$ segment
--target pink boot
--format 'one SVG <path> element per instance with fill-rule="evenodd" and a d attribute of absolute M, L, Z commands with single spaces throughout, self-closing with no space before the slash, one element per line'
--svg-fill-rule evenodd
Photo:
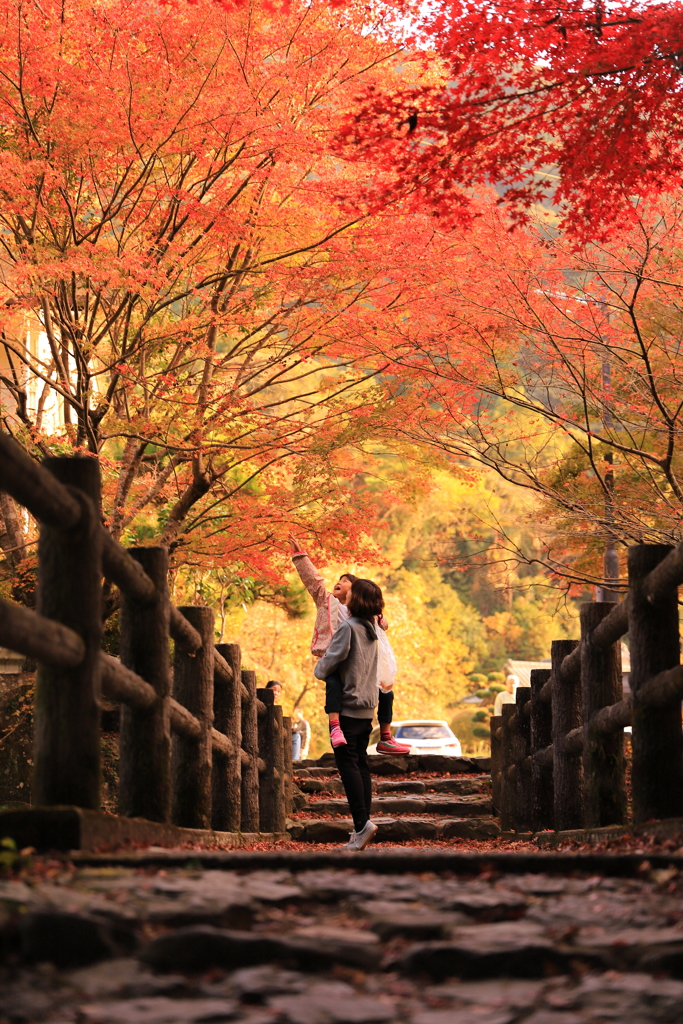
<path fill-rule="evenodd" d="M 330 730 L 330 739 L 332 747 L 335 748 L 348 744 L 338 722 L 332 724 Z"/>

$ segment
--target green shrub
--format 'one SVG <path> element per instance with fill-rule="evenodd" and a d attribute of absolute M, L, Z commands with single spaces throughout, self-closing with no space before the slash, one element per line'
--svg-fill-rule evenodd
<path fill-rule="evenodd" d="M 460 741 L 465 754 L 479 756 L 488 756 L 490 749 L 490 732 L 481 725 L 472 721 L 473 709 L 464 705 L 455 714 L 451 723 L 451 728 Z M 483 731 L 484 735 L 480 737 L 474 735 L 475 728 Z"/>
<path fill-rule="evenodd" d="M 495 693 L 500 692 L 506 689 L 505 685 L 500 683 L 493 682 L 489 684 L 489 691 Z"/>
<path fill-rule="evenodd" d="M 492 691 L 488 689 L 482 689 L 475 691 L 475 695 L 480 698 L 485 700 L 487 699 L 491 699 L 493 695 Z"/>
<path fill-rule="evenodd" d="M 504 683 L 506 678 L 505 673 L 501 672 L 494 672 L 488 674 L 488 678 L 489 682 L 499 682 Z"/>
<path fill-rule="evenodd" d="M 471 682 L 476 685 L 486 684 L 488 682 L 488 678 L 486 675 L 478 673 L 474 673 L 469 676 Z"/>
<path fill-rule="evenodd" d="M 474 736 L 480 739 L 484 739 L 488 740 L 490 737 L 490 730 L 488 727 L 484 727 L 480 725 L 476 725 L 472 730 Z"/>
<path fill-rule="evenodd" d="M 474 715 L 472 720 L 475 722 L 483 722 L 487 721 L 487 712 L 483 710 L 478 710 Z"/>

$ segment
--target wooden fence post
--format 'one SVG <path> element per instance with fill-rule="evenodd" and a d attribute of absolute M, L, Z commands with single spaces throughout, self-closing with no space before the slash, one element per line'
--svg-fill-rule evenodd
<path fill-rule="evenodd" d="M 650 678 L 679 664 L 678 591 L 674 584 L 663 590 L 655 604 L 647 599 L 645 577 L 672 549 L 665 545 L 637 545 L 628 549 L 629 590 L 629 630 L 631 661 L 630 685 L 632 692 L 632 787 L 634 824 L 640 824 L 648 820 L 683 816 L 683 739 L 681 729 L 681 700 L 677 698 L 664 708 L 649 708 L 639 697 L 642 688 Z"/>
<path fill-rule="evenodd" d="M 206 607 L 189 606 L 178 609 L 202 637 L 203 645 L 196 653 L 188 653 L 179 641 L 175 641 L 173 684 L 173 697 L 199 720 L 202 732 L 197 742 L 178 735 L 173 736 L 173 820 L 177 825 L 190 828 L 210 829 L 212 822 L 212 749 L 211 732 L 213 721 L 214 666 L 213 648 L 214 634 L 214 611 Z"/>
<path fill-rule="evenodd" d="M 293 769 L 292 746 L 292 718 L 287 716 L 283 718 L 283 743 L 284 765 L 285 810 L 285 815 L 288 816 L 293 812 Z"/>
<path fill-rule="evenodd" d="M 621 643 L 617 642 L 606 649 L 597 647 L 591 640 L 592 631 L 615 606 L 614 602 L 588 602 L 581 605 L 580 611 L 581 631 L 581 680 L 584 729 L 583 766 L 584 774 L 584 825 L 589 828 L 625 823 L 627 810 L 626 797 L 623 731 L 608 735 L 599 733 L 591 723 L 592 716 L 602 708 L 616 703 L 622 699 L 621 660 Z"/>
<path fill-rule="evenodd" d="M 531 700 L 531 688 L 519 686 L 516 692 L 516 712 L 515 749 L 516 775 L 516 832 L 527 832 L 533 830 L 533 803 L 531 767 L 527 760 L 530 753 L 530 717 L 525 712 L 527 703 Z"/>
<path fill-rule="evenodd" d="M 273 775 L 274 779 L 273 794 L 273 813 L 272 832 L 283 833 L 286 827 L 286 789 L 285 766 L 285 754 L 284 743 L 285 735 L 283 709 L 278 705 L 273 705 Z M 291 738 L 290 740 L 290 765 L 291 763 Z"/>
<path fill-rule="evenodd" d="M 266 714 L 258 718 L 258 743 L 260 756 L 264 763 L 264 769 L 260 775 L 259 804 L 261 832 L 274 832 L 277 814 L 277 780 L 276 776 L 277 744 L 275 725 L 275 708 L 273 691 L 266 688 L 258 688 L 257 696 L 265 706 Z"/>
<path fill-rule="evenodd" d="M 244 765 L 242 772 L 242 819 L 241 823 L 242 833 L 258 833 L 260 829 L 259 790 L 259 748 L 256 673 L 252 671 L 242 670 L 242 682 L 248 694 L 242 705 L 242 747 L 249 756 L 249 762 Z"/>
<path fill-rule="evenodd" d="M 169 822 L 171 815 L 171 741 L 169 700 L 170 694 L 170 661 L 169 638 L 170 606 L 168 587 L 168 550 L 164 547 L 142 547 L 129 549 L 129 554 L 138 561 L 155 586 L 155 596 L 151 602 L 143 604 L 122 593 L 120 620 L 121 626 L 121 662 L 151 684 L 158 696 L 155 702 L 148 710 L 137 710 L 123 705 L 121 711 L 119 789 L 120 813 L 125 816 L 145 818 L 152 821 Z"/>
<path fill-rule="evenodd" d="M 554 783 L 554 809 L 555 827 L 557 831 L 581 828 L 583 824 L 582 789 L 582 760 L 580 756 L 565 752 L 564 743 L 566 735 L 572 730 L 582 725 L 580 678 L 569 679 L 564 676 L 561 670 L 562 661 L 578 646 L 578 640 L 558 640 L 551 643 L 552 673 L 552 735 L 554 751 L 553 769 Z"/>
<path fill-rule="evenodd" d="M 552 711 L 550 702 L 543 702 L 540 698 L 540 691 L 551 675 L 551 670 L 537 669 L 530 672 L 531 688 L 530 738 L 530 749 L 532 760 L 532 827 L 535 832 L 554 828 L 553 772 L 551 767 L 539 763 L 534 756 L 536 752 L 547 748 L 552 742 Z"/>
<path fill-rule="evenodd" d="M 502 726 L 503 730 L 502 745 L 501 802 L 500 824 L 501 832 L 514 831 L 516 826 L 516 786 L 515 782 L 516 770 L 514 762 L 515 754 L 515 738 L 512 720 L 516 714 L 516 704 L 506 703 L 502 707 Z"/>
<path fill-rule="evenodd" d="M 61 669 L 39 664 L 36 680 L 33 801 L 37 805 L 71 804 L 90 809 L 99 809 L 100 760 L 100 646 L 102 631 L 100 489 L 100 474 L 98 461 L 90 456 L 46 459 L 45 466 L 61 483 L 68 485 L 81 507 L 81 519 L 71 530 L 62 531 L 40 523 L 37 610 L 40 614 L 75 630 L 85 642 L 85 656 L 80 665 L 69 669 Z"/>
<path fill-rule="evenodd" d="M 502 715 L 500 716 L 492 716 L 490 720 L 491 766 L 492 792 L 492 801 L 494 813 L 500 817 L 501 811 L 502 779 Z"/>
<path fill-rule="evenodd" d="M 241 647 L 236 644 L 218 644 L 216 649 L 232 669 L 232 680 L 228 682 L 220 680 L 214 682 L 214 726 L 220 732 L 225 734 L 233 744 L 233 755 L 214 753 L 212 825 L 215 830 L 239 833 L 241 826 L 241 778 L 242 774 L 241 757 L 242 734 L 241 671 Z"/>

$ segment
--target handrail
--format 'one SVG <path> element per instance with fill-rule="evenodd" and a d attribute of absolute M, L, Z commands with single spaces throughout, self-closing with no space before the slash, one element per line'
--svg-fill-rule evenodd
<path fill-rule="evenodd" d="M 3 489 L 30 511 L 35 518 L 59 529 L 68 530 L 77 525 L 81 517 L 81 508 L 79 503 L 59 481 L 41 465 L 31 458 L 19 444 L 6 434 L 0 432 L 0 477 Z"/>
<path fill-rule="evenodd" d="M 137 561 L 131 557 L 124 547 L 118 543 L 106 529 L 102 527 L 102 538 L 103 544 L 102 557 L 105 576 L 117 585 L 119 589 L 141 603 L 149 603 L 154 597 L 154 585 Z"/>
<path fill-rule="evenodd" d="M 0 476 L 3 488 L 38 519 L 58 529 L 67 530 L 77 526 L 81 516 L 81 507 L 66 487 L 41 465 L 31 458 L 13 438 L 0 432 Z M 111 580 L 127 595 L 142 603 L 152 601 L 154 594 L 154 585 L 140 565 L 103 525 L 101 529 L 103 567 L 107 578 Z M 193 654 L 202 647 L 202 640 L 199 634 L 176 607 L 171 605 L 171 636 Z M 215 672 L 223 682 L 232 682 L 232 670 L 218 652 L 214 651 Z M 45 661 L 46 649 L 43 644 L 40 656 L 32 651 L 21 650 L 29 656 Z M 44 636 L 57 636 L 57 631 L 50 631 L 41 626 Z M 60 665 L 64 663 L 49 659 L 51 664 Z"/>
<path fill-rule="evenodd" d="M 172 605 L 170 611 L 170 631 L 171 635 L 176 641 L 180 642 L 189 653 L 195 653 L 202 648 L 202 640 L 199 633 L 188 621 L 176 607 Z"/>
<path fill-rule="evenodd" d="M 591 635 L 591 642 L 600 649 L 607 649 L 628 631 L 628 594 L 623 601 L 615 605 L 611 612 L 600 622 Z M 571 654 L 567 655 L 562 662 L 560 670 L 563 678 L 569 680 L 578 678 L 580 671 L 582 643 L 580 643 Z M 551 676 L 541 689 L 539 696 L 543 702 L 550 703 L 552 693 L 553 677 Z M 683 566 L 681 572 L 681 582 L 683 582 Z"/>
<path fill-rule="evenodd" d="M 552 670 L 532 670 L 530 687 L 517 690 L 516 706 L 491 721 L 492 768 L 495 798 L 503 829 L 568 829 L 625 823 L 627 806 L 623 748 L 618 734 L 631 725 L 634 733 L 632 780 L 634 821 L 680 816 L 683 811 L 683 764 L 680 751 L 680 710 L 683 697 L 683 667 L 680 663 L 677 588 L 683 584 L 683 542 L 668 550 L 659 545 L 636 545 L 628 551 L 629 589 L 621 603 L 586 602 L 580 607 L 581 639 L 552 642 Z M 632 695 L 622 697 L 619 639 L 628 631 L 632 643 Z"/>
<path fill-rule="evenodd" d="M 32 658 L 62 668 L 74 667 L 82 662 L 85 655 L 85 646 L 82 639 L 76 632 L 65 626 L 22 606 L 0 599 L 0 644 Z"/>
<path fill-rule="evenodd" d="M 235 829 L 283 831 L 287 803 L 283 755 L 288 733 L 282 728 L 282 709 L 274 707 L 269 690 L 257 697 L 255 673 L 241 672 L 240 647 L 228 644 L 223 655 L 213 644 L 213 614 L 207 609 L 178 609 L 169 602 L 166 588 L 167 554 L 162 548 L 139 549 L 136 559 L 105 529 L 96 510 L 100 482 L 87 456 L 75 458 L 76 467 L 66 468 L 59 463 L 49 469 L 33 460 L 12 438 L 0 433 L 0 486 L 41 523 L 41 564 L 48 568 L 48 578 L 41 577 L 41 599 L 55 619 L 0 599 L 0 643 L 42 662 L 45 673 L 38 685 L 58 687 L 61 721 L 71 724 L 74 693 L 88 708 L 88 723 L 95 723 L 99 692 L 127 706 L 122 722 L 121 745 L 123 812 L 168 821 L 171 804 L 168 782 L 170 763 L 169 727 L 175 735 L 183 769 L 175 774 L 174 813 L 183 825 Z M 133 664 L 146 673 L 155 685 L 97 647 L 100 621 L 96 603 L 103 576 L 113 582 L 132 603 L 125 620 L 126 637 Z M 99 776 L 95 769 L 83 773 L 86 785 L 61 787 L 67 801 L 95 809 L 99 804 Z M 82 731 L 72 730 L 67 748 L 73 766 L 79 765 L 80 750 L 88 748 L 89 765 L 95 765 L 100 726 L 85 729 L 86 743 L 81 743 Z M 240 819 L 240 770 L 246 771 L 257 800 Z M 82 565 L 85 599 L 71 607 L 71 591 L 63 591 L 62 580 L 77 580 Z M 169 634 L 175 641 L 173 697 L 168 695 L 170 666 L 166 662 Z M 66 745 L 52 742 L 48 737 L 45 759 L 57 765 Z M 40 779 L 46 803 L 56 802 L 43 780 L 63 778 L 60 770 L 44 772 Z M 72 569 L 65 576 L 52 555 L 54 549 Z M 251 734 L 243 749 L 241 726 L 248 719 Z M 218 707 L 222 732 L 209 724 Z M 54 601 L 59 593 L 65 593 L 67 607 Z M 150 661 L 147 637 L 151 638 L 154 655 Z M 261 789 L 265 805 L 258 814 Z M 68 781 L 79 775 L 73 772 L 64 774 Z M 228 803 L 220 798 L 223 792 L 230 792 Z M 76 630 L 60 622 L 61 614 Z"/>

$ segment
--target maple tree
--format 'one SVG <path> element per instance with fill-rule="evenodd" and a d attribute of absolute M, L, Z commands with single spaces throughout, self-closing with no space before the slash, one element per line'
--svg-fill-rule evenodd
<path fill-rule="evenodd" d="M 140 4 L 131 0 L 48 0 L 39 4 L 5 0 L 0 5 L 1 339 L 4 424 L 34 453 L 89 451 L 103 465 L 107 523 L 116 537 L 169 544 L 177 563 L 233 562 L 267 576 L 278 559 L 273 537 L 302 522 L 325 533 L 335 512 L 331 546 L 359 540 L 373 507 L 360 496 L 351 509 L 341 483 L 370 457 L 365 442 L 399 413 L 380 376 L 388 360 L 356 342 L 359 334 L 384 332 L 383 311 L 397 291 L 383 271 L 382 244 L 404 245 L 410 238 L 401 219 L 380 219 L 362 204 L 359 167 L 330 156 L 330 142 L 364 80 L 381 84 L 406 73 L 390 40 L 369 32 L 366 12 L 331 13 L 323 4 L 294 4 L 275 18 L 265 3 L 225 9 L 205 0 L 189 5 Z M 17 548 L 8 523 L 4 543 L 7 551 Z"/>
<path fill-rule="evenodd" d="M 537 535 L 534 544 L 518 545 L 507 530 L 512 553 L 575 583 L 604 584 L 606 574 L 600 562 L 605 542 L 671 543 L 679 541 L 683 488 L 683 406 L 680 399 L 683 363 L 680 291 L 683 280 L 683 208 L 677 198 L 639 204 L 637 226 L 614 233 L 610 242 L 579 245 L 561 235 L 550 239 L 535 231 L 509 231 L 494 203 L 481 203 L 471 230 L 445 234 L 437 266 L 422 266 L 420 288 L 433 320 L 405 321 L 404 344 L 395 361 L 403 385 L 422 390 L 424 398 L 401 428 L 403 435 L 459 461 L 474 460 L 535 496 L 526 513 Z"/>
<path fill-rule="evenodd" d="M 349 119 L 346 136 L 363 155 L 373 154 L 396 174 L 390 187 L 418 207 L 427 207 L 448 221 L 472 212 L 470 189 L 484 183 L 495 184 L 517 220 L 524 220 L 536 203 L 550 198 L 562 214 L 564 226 L 582 239 L 605 238 L 611 224 L 633 222 L 633 199 L 679 188 L 683 166 L 683 133 L 679 113 L 681 91 L 683 10 L 676 2 L 552 0 L 441 0 L 421 6 L 399 0 L 390 6 L 400 14 L 396 29 L 421 51 L 426 67 L 441 66 L 441 80 L 388 90 L 369 85 L 357 112 Z"/>

